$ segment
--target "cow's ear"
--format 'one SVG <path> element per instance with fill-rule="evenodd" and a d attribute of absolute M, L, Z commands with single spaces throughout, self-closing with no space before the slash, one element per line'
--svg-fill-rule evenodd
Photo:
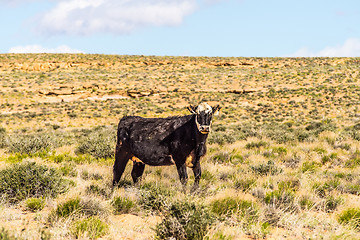
<path fill-rule="evenodd" d="M 191 112 L 189 113 L 196 114 L 196 107 L 195 107 L 191 105 L 186 108 Z"/>
<path fill-rule="evenodd" d="M 218 105 L 214 106 L 216 107 L 212 107 L 212 110 L 214 115 L 218 115 L 219 114 L 219 110 L 222 108 Z"/>

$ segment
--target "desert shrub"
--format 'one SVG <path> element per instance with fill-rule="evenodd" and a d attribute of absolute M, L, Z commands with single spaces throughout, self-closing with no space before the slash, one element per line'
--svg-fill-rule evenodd
<path fill-rule="evenodd" d="M 359 230 L 360 228 L 360 209 L 358 208 L 350 208 L 341 212 L 339 216 L 338 217 L 338 222 L 344 225 L 350 225 L 354 227 L 355 229 Z"/>
<path fill-rule="evenodd" d="M 64 176 L 74 177 L 78 176 L 77 175 L 76 165 L 75 165 L 71 163 L 67 163 L 63 164 L 60 168 L 60 170 Z"/>
<path fill-rule="evenodd" d="M 176 202 L 171 205 L 164 213 L 164 218 L 161 223 L 157 224 L 155 230 L 156 234 L 159 239 L 176 239 L 180 240 L 184 239 L 195 239 L 193 240 L 203 239 L 214 220 L 214 216 L 210 212 L 205 206 L 191 202 L 184 201 L 186 202 Z"/>
<path fill-rule="evenodd" d="M 80 199 L 78 198 L 74 198 L 76 199 L 71 199 L 63 203 L 58 205 L 55 211 L 55 213 L 56 217 L 60 217 L 65 218 L 77 213 L 81 211 L 82 207 L 80 204 Z"/>
<path fill-rule="evenodd" d="M 28 154 L 30 155 L 41 152 L 47 152 L 51 150 L 54 146 L 53 138 L 50 135 L 46 134 L 35 134 L 31 135 L 13 135 L 9 137 L 8 150 L 12 153 Z"/>
<path fill-rule="evenodd" d="M 166 188 L 156 184 L 157 183 L 147 183 L 141 186 L 141 187 L 139 203 L 144 209 L 155 211 L 161 211 L 167 206 L 169 197 L 173 196 L 171 191 Z"/>
<path fill-rule="evenodd" d="M 296 192 L 299 188 L 300 187 L 300 183 L 299 179 L 290 179 L 288 180 L 280 181 L 278 184 L 278 189 L 281 191 L 291 191 Z"/>
<path fill-rule="evenodd" d="M 133 211 L 135 207 L 135 202 L 130 199 L 122 197 L 117 197 L 112 200 L 111 205 L 113 206 L 114 210 L 114 214 L 122 214 L 129 213 Z"/>
<path fill-rule="evenodd" d="M 228 163 L 237 164 L 243 162 L 243 156 L 235 152 L 237 151 L 233 150 L 232 152 L 228 152 L 226 151 L 222 152 L 218 152 L 214 155 L 212 156 L 212 160 L 216 163 Z"/>
<path fill-rule="evenodd" d="M 360 123 L 355 124 L 354 126 L 348 127 L 344 129 L 346 134 L 348 135 L 353 139 L 359 141 L 360 141 Z"/>
<path fill-rule="evenodd" d="M 235 165 L 241 163 L 245 162 L 244 161 L 244 157 L 241 155 L 233 151 L 231 155 L 230 156 L 230 163 L 235 164 Z"/>
<path fill-rule="evenodd" d="M 215 175 L 213 174 L 209 171 L 205 169 L 203 170 L 202 171 L 201 179 L 205 181 L 203 182 L 207 182 L 211 183 L 215 181 L 216 179 Z"/>
<path fill-rule="evenodd" d="M 14 203 L 30 197 L 55 197 L 59 194 L 66 192 L 69 186 L 69 181 L 63 178 L 61 174 L 56 169 L 34 163 L 33 161 L 20 164 L 15 164 L 7 168 L 0 171 L 0 193 L 7 201 Z"/>
<path fill-rule="evenodd" d="M 303 128 L 297 128 L 299 129 L 295 129 L 294 131 L 295 139 L 296 137 L 297 141 L 302 142 L 313 142 L 315 139 L 315 137 L 311 132 L 307 131 Z"/>
<path fill-rule="evenodd" d="M 344 167 L 350 168 L 354 168 L 360 166 L 360 152 L 358 151 L 356 151 L 351 157 L 350 159 L 346 160 L 344 165 L 346 166 Z"/>
<path fill-rule="evenodd" d="M 103 178 L 103 176 L 101 174 L 97 173 L 89 173 L 89 172 L 85 170 L 81 172 L 81 178 L 85 180 L 102 180 Z"/>
<path fill-rule="evenodd" d="M 19 163 L 23 161 L 25 159 L 29 157 L 29 155 L 27 154 L 15 153 L 15 154 L 8 156 L 5 160 L 6 162 L 11 163 Z"/>
<path fill-rule="evenodd" d="M 304 196 L 301 196 L 299 200 L 299 204 L 300 208 L 304 210 L 308 210 L 312 209 L 315 204 L 313 200 L 308 196 L 306 195 L 302 195 Z"/>
<path fill-rule="evenodd" d="M 268 143 L 264 141 L 260 141 L 256 142 L 250 142 L 245 145 L 245 148 L 248 149 L 258 149 L 262 147 L 266 147 L 269 146 L 269 143 Z"/>
<path fill-rule="evenodd" d="M 332 153 L 329 155 L 325 155 L 322 157 L 321 162 L 322 164 L 331 163 L 338 158 L 338 157 L 337 153 Z"/>
<path fill-rule="evenodd" d="M 317 162 L 311 161 L 305 161 L 301 166 L 301 172 L 303 173 L 308 172 L 312 173 L 315 172 L 317 168 L 321 166 L 321 164 Z"/>
<path fill-rule="evenodd" d="M 106 159 L 107 158 L 111 158 L 114 156 L 115 142 L 116 138 L 116 134 L 114 129 L 100 128 L 95 128 L 93 132 L 86 136 L 81 139 L 75 151 L 78 154 L 89 154 L 94 157 L 98 159 L 102 158 Z"/>
<path fill-rule="evenodd" d="M 87 194 L 92 194 L 102 196 L 106 198 L 110 196 L 111 194 L 111 189 L 107 186 L 100 186 L 97 184 L 89 184 L 91 185 L 87 186 L 86 191 Z"/>
<path fill-rule="evenodd" d="M 60 204 L 54 210 L 53 209 L 49 215 L 48 221 L 51 223 L 57 222 L 59 219 L 64 218 L 69 218 L 71 219 L 86 216 L 86 217 L 107 215 L 107 211 L 97 202 L 92 200 L 86 200 L 78 198 L 73 198 L 75 199 L 70 199 Z"/>
<path fill-rule="evenodd" d="M 343 187 L 342 192 L 347 193 L 353 194 L 356 195 L 360 195 L 360 186 L 357 182 L 356 184 L 348 184 Z"/>
<path fill-rule="evenodd" d="M 271 224 L 268 222 L 257 221 L 257 222 L 252 223 L 245 226 L 245 230 L 246 234 L 250 236 L 251 239 L 266 239 L 267 236 L 270 232 L 271 228 Z"/>
<path fill-rule="evenodd" d="M 212 157 L 212 160 L 217 163 L 226 163 L 230 161 L 230 153 L 226 152 L 220 152 L 216 154 Z"/>
<path fill-rule="evenodd" d="M 286 157 L 285 156 L 284 163 L 285 165 L 290 168 L 297 168 L 302 158 L 299 154 L 295 152 L 295 153 L 290 156 Z"/>
<path fill-rule="evenodd" d="M 272 150 L 273 153 L 281 155 L 285 155 L 287 153 L 287 149 L 284 147 L 280 146 L 278 147 L 274 147 Z"/>
<path fill-rule="evenodd" d="M 238 139 L 240 140 L 244 140 L 250 137 L 259 137 L 259 129 L 256 123 L 244 123 L 242 124 L 237 126 L 235 130 L 239 135 Z"/>
<path fill-rule="evenodd" d="M 70 162 L 78 164 L 90 163 L 94 162 L 95 158 L 88 154 L 85 154 L 76 156 L 72 156 L 68 154 L 62 154 L 54 155 L 56 154 L 52 154 L 47 156 L 44 158 L 48 161 L 58 163 L 62 163 L 66 162 L 66 163 Z"/>
<path fill-rule="evenodd" d="M 286 143 L 293 142 L 296 140 L 296 136 L 295 135 L 291 130 L 285 129 L 277 129 L 267 133 L 269 134 L 265 136 L 269 137 L 271 140 L 275 141 L 280 144 L 284 144 Z"/>
<path fill-rule="evenodd" d="M 238 178 L 234 179 L 234 187 L 243 191 L 249 191 L 252 187 L 256 186 L 256 178 L 248 177 L 244 177 L 242 178 Z"/>
<path fill-rule="evenodd" d="M 7 145 L 7 140 L 6 129 L 2 127 L 0 127 L 0 148 L 5 148 Z"/>
<path fill-rule="evenodd" d="M 316 137 L 317 136 L 322 132 L 327 131 L 334 131 L 338 128 L 337 127 L 330 119 L 328 119 L 318 122 L 312 122 L 308 124 L 305 128 L 305 130 L 306 130 L 313 133 Z"/>
<path fill-rule="evenodd" d="M 340 181 L 337 179 L 332 179 L 323 183 L 319 182 L 314 183 L 313 188 L 316 194 L 320 197 L 325 197 L 331 192 L 336 189 L 337 189 L 340 184 Z"/>
<path fill-rule="evenodd" d="M 343 200 L 341 197 L 336 197 L 331 195 L 327 197 L 324 203 L 324 210 L 327 212 L 332 212 L 336 210 L 338 206 L 342 204 Z"/>
<path fill-rule="evenodd" d="M 221 145 L 234 143 L 237 140 L 233 134 L 229 134 L 222 132 L 213 132 L 215 133 L 211 133 L 208 139 L 208 143 L 211 144 L 217 144 Z"/>
<path fill-rule="evenodd" d="M 109 230 L 109 228 L 108 224 L 107 224 L 97 217 L 90 217 L 88 218 L 79 220 L 74 222 L 71 227 L 71 234 L 76 238 L 82 238 L 86 237 L 90 239 L 97 239 L 107 234 Z"/>
<path fill-rule="evenodd" d="M 281 208 L 285 210 L 294 210 L 294 203 L 295 195 L 293 191 L 287 190 L 273 190 L 275 191 L 267 192 L 264 198 L 264 201 L 266 204 L 274 206 L 276 208 Z"/>
<path fill-rule="evenodd" d="M 7 230 L 5 228 L 1 228 L 0 231 L 0 240 L 19 240 L 19 238 L 18 238 L 13 235 Z"/>
<path fill-rule="evenodd" d="M 234 215 L 246 219 L 247 222 L 252 222 L 258 219 L 258 208 L 254 202 L 245 200 L 235 197 L 226 197 L 224 198 L 215 200 L 210 203 L 210 207 L 211 211 L 219 216 L 223 216 L 230 217 Z"/>
<path fill-rule="evenodd" d="M 251 170 L 255 173 L 262 176 L 269 175 L 274 175 L 278 174 L 282 172 L 282 169 L 276 166 L 275 165 L 274 161 L 270 160 L 265 164 L 264 163 L 254 166 L 250 166 Z"/>
<path fill-rule="evenodd" d="M 43 198 L 30 198 L 26 200 L 25 205 L 26 203 L 26 208 L 29 209 L 29 210 L 34 212 L 42 210 L 45 206 L 45 199 Z"/>

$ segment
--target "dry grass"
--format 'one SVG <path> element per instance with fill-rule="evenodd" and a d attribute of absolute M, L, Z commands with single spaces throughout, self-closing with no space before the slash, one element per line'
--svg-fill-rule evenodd
<path fill-rule="evenodd" d="M 229 214 L 215 217 L 207 232 L 205 239 L 360 239 L 360 233 L 356 227 L 339 223 L 338 216 L 349 208 L 360 208 L 359 170 L 360 166 L 359 58 L 210 58 L 43 54 L 2 54 L 0 58 L 0 103 L 1 107 L 0 122 L 0 171 L 18 162 L 30 161 L 58 169 L 73 184 L 69 191 L 54 198 L 47 198 L 43 209 L 33 213 L 26 208 L 26 200 L 12 204 L 1 198 L 0 211 L 0 235 L 3 228 L 20 239 L 74 239 L 72 230 L 76 221 L 85 221 L 94 216 L 107 225 L 108 229 L 102 239 L 155 239 L 155 227 L 171 214 L 169 209 L 177 204 L 190 203 L 196 207 L 203 206 L 207 212 L 214 201 L 251 202 L 256 206 L 256 217 L 234 207 Z M 79 154 L 77 150 L 80 144 L 93 139 L 102 144 L 102 149 L 112 148 L 112 137 L 102 142 L 101 133 L 113 134 L 119 119 L 125 115 L 156 117 L 187 114 L 186 106 L 201 101 L 222 105 L 222 113 L 215 118 L 209 140 L 208 153 L 202 160 L 203 175 L 198 194 L 182 193 L 175 167 L 146 167 L 142 181 L 134 187 L 131 183 L 131 162 L 126 168 L 121 188 L 111 190 L 112 159 L 97 159 L 98 152 Z M 60 205 L 77 198 L 96 212 L 82 210 L 60 218 L 58 224 L 53 224 L 50 217 Z M 112 203 L 118 197 L 134 202 L 128 214 L 115 214 Z M 51 140 L 45 145 L 41 142 L 31 144 L 35 135 Z M 23 141 L 11 152 L 11 141 L 15 139 Z M 189 168 L 189 186 L 194 180 L 192 172 Z"/>

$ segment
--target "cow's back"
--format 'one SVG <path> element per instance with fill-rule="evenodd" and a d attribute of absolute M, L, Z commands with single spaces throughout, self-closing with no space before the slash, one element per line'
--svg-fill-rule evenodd
<path fill-rule="evenodd" d="M 163 118 L 144 118 L 136 116 L 128 116 L 121 119 L 119 123 L 118 132 L 118 142 L 120 141 L 132 154 L 139 158 L 145 163 L 152 165 L 152 163 L 156 164 L 159 159 L 168 158 L 171 154 L 171 141 L 175 131 L 179 131 L 191 119 L 191 115 L 186 116 Z"/>

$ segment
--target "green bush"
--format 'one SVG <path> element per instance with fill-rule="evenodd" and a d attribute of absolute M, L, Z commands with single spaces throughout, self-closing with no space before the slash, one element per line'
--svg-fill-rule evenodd
<path fill-rule="evenodd" d="M 293 191 L 287 190 L 284 191 L 280 190 L 276 190 L 266 193 L 265 198 L 264 196 L 264 201 L 266 204 L 275 206 L 277 208 L 284 208 L 284 210 L 293 210 L 294 208 L 294 204 L 295 195 Z"/>
<path fill-rule="evenodd" d="M 96 239 L 101 237 L 107 234 L 109 230 L 109 225 L 104 222 L 97 217 L 88 217 L 90 218 L 83 219 L 76 221 L 72 224 L 71 230 L 71 234 L 76 238 L 82 238 L 86 237 L 90 239 Z"/>
<path fill-rule="evenodd" d="M 116 135 L 115 131 L 113 129 L 109 129 L 95 128 L 95 130 L 87 136 L 83 137 L 80 141 L 74 153 L 81 154 L 89 154 L 94 157 L 98 159 L 102 158 L 104 159 L 109 158 L 113 158 L 114 154 Z"/>
<path fill-rule="evenodd" d="M 290 180 L 280 181 L 278 184 L 278 189 L 281 191 L 291 191 L 295 192 L 299 189 L 300 185 L 300 183 L 299 179 L 288 179 Z"/>
<path fill-rule="evenodd" d="M 9 141 L 8 146 L 9 152 L 13 153 L 28 154 L 30 155 L 41 152 L 47 152 L 51 150 L 54 146 L 53 138 L 50 135 L 46 134 L 35 134 L 31 135 L 13 135 L 9 137 Z"/>
<path fill-rule="evenodd" d="M 215 200 L 210 203 L 210 207 L 211 211 L 219 216 L 222 216 L 231 217 L 232 215 L 239 216 L 246 219 L 248 223 L 249 222 L 253 222 L 253 221 L 258 219 L 258 208 L 254 202 L 249 201 L 237 198 L 238 197 L 225 197 L 227 198 L 219 199 Z"/>
<path fill-rule="evenodd" d="M 167 188 L 160 186 L 155 183 L 147 183 L 141 186 L 141 195 L 139 200 L 139 204 L 144 208 L 148 210 L 159 211 L 161 211 L 167 206 L 168 200 L 172 195 L 172 194 Z"/>
<path fill-rule="evenodd" d="M 76 199 L 71 199 L 63 203 L 58 205 L 56 209 L 55 214 L 58 218 L 59 217 L 65 218 L 78 213 L 82 210 L 82 206 L 80 204 L 80 199 L 78 198 L 74 198 Z"/>
<path fill-rule="evenodd" d="M 340 184 L 340 181 L 337 179 L 332 179 L 322 183 L 318 182 L 314 183 L 313 188 L 316 194 L 321 197 L 325 197 L 332 191 L 336 189 L 337 189 Z"/>
<path fill-rule="evenodd" d="M 102 196 L 106 198 L 110 196 L 111 194 L 111 189 L 107 186 L 100 186 L 96 184 L 90 184 L 86 189 L 86 193 L 89 194 L 94 194 L 100 196 Z"/>
<path fill-rule="evenodd" d="M 0 148 L 5 148 L 7 145 L 7 140 L 6 129 L 2 127 L 0 127 Z"/>
<path fill-rule="evenodd" d="M 312 122 L 305 127 L 305 131 L 306 130 L 313 133 L 316 137 L 317 136 L 322 132 L 327 131 L 334 131 L 338 128 L 337 127 L 330 119 L 327 119 L 320 122 Z"/>
<path fill-rule="evenodd" d="M 313 161 L 307 161 L 303 162 L 303 163 L 301 167 L 301 172 L 303 173 L 307 172 L 311 173 L 315 172 L 317 168 L 321 166 L 321 164 Z"/>
<path fill-rule="evenodd" d="M 8 202 L 14 203 L 32 197 L 55 197 L 59 194 L 66 192 L 69 186 L 69 181 L 63 178 L 61 174 L 56 169 L 34 163 L 33 161 L 20 164 L 15 164 L 0 171 L 0 193 Z"/>
<path fill-rule="evenodd" d="M 342 224 L 347 225 L 347 224 L 352 225 L 355 229 L 360 230 L 360 209 L 358 208 L 350 208 L 341 212 L 341 213 L 338 217 L 338 222 Z"/>
<path fill-rule="evenodd" d="M 30 198 L 26 200 L 25 205 L 26 203 L 26 208 L 29 209 L 29 210 L 34 212 L 42 210 L 45 206 L 45 199 L 43 198 Z"/>
<path fill-rule="evenodd" d="M 315 204 L 313 200 L 310 199 L 310 197 L 305 195 L 306 196 L 301 196 L 301 198 L 299 200 L 299 204 L 301 209 L 305 210 L 309 210 L 313 208 Z"/>
<path fill-rule="evenodd" d="M 234 180 L 234 187 L 243 191 L 247 191 L 251 189 L 252 187 L 256 186 L 256 178 L 246 177 L 242 177 L 244 178 L 238 178 Z"/>
<path fill-rule="evenodd" d="M 272 149 L 273 153 L 279 154 L 280 155 L 284 155 L 288 152 L 287 148 L 280 146 L 279 147 L 275 147 Z"/>
<path fill-rule="evenodd" d="M 269 175 L 274 175 L 278 174 L 282 172 L 282 169 L 275 166 L 275 165 L 274 161 L 270 160 L 265 164 L 262 163 L 262 164 L 255 166 L 250 166 L 250 167 L 253 172 L 262 176 Z"/>
<path fill-rule="evenodd" d="M 76 165 L 71 163 L 67 163 L 63 164 L 60 168 L 60 170 L 64 176 L 74 177 L 78 176 L 77 175 Z"/>
<path fill-rule="evenodd" d="M 78 218 L 84 216 L 90 217 L 93 216 L 107 215 L 107 211 L 98 203 L 92 200 L 85 200 L 78 198 L 73 198 L 75 199 L 70 199 L 65 202 L 60 204 L 50 213 L 48 221 L 51 223 L 53 223 L 62 218 Z"/>
<path fill-rule="evenodd" d="M 129 213 L 133 211 L 135 207 L 135 202 L 130 199 L 121 197 L 117 197 L 112 200 L 111 205 L 113 206 L 114 210 L 114 214 L 124 214 Z"/>
<path fill-rule="evenodd" d="M 343 200 L 341 197 L 328 196 L 325 201 L 324 206 L 324 210 L 327 212 L 331 212 L 335 211 L 340 204 L 342 204 Z"/>
<path fill-rule="evenodd" d="M 248 149 L 258 149 L 262 147 L 266 147 L 269 146 L 269 143 L 268 143 L 264 141 L 260 141 L 256 142 L 250 142 L 245 145 L 245 148 Z"/>
<path fill-rule="evenodd" d="M 208 143 L 211 144 L 220 144 L 218 145 L 230 144 L 234 143 L 237 139 L 235 138 L 233 134 L 228 134 L 221 132 L 213 132 L 215 133 L 211 133 L 208 139 Z"/>
<path fill-rule="evenodd" d="M 156 234 L 159 239 L 175 239 L 180 240 L 191 239 L 196 240 L 203 239 L 207 232 L 210 226 L 213 222 L 215 220 L 213 216 L 203 205 L 198 205 L 193 203 L 187 202 L 177 202 L 171 205 L 164 213 L 164 218 L 161 223 L 158 224 L 155 229 Z"/>
<path fill-rule="evenodd" d="M 27 154 L 16 153 L 13 155 L 11 155 L 6 158 L 5 161 L 9 163 L 17 163 L 21 162 L 25 159 L 29 157 L 29 155 Z"/>

